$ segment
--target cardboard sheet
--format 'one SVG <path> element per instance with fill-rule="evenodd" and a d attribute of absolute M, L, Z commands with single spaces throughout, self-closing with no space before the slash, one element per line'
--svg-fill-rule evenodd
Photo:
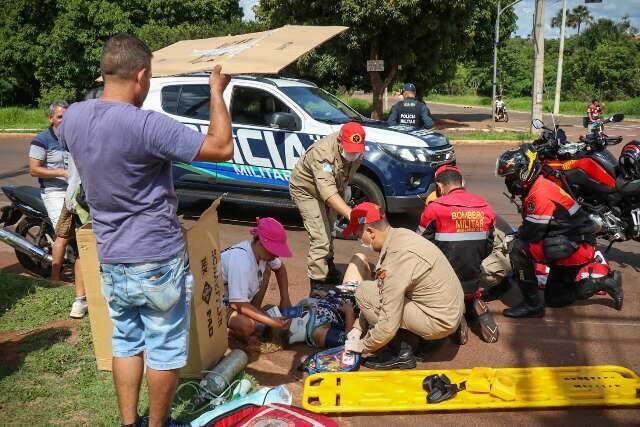
<path fill-rule="evenodd" d="M 209 370 L 222 358 L 227 348 L 226 308 L 222 302 L 224 291 L 220 260 L 220 247 L 217 208 L 220 200 L 216 200 L 201 216 L 199 220 L 188 229 L 183 229 L 190 261 L 190 266 L 193 276 L 193 287 L 191 307 L 189 354 L 187 364 L 180 372 L 181 377 L 200 378 L 204 375 L 203 370 Z M 90 223 L 77 230 L 76 236 L 80 255 L 81 267 L 85 283 L 92 337 L 98 370 L 112 370 L 112 350 L 111 341 L 112 323 L 109 317 L 107 303 L 101 292 L 101 282 L 95 236 Z"/>
<path fill-rule="evenodd" d="M 341 26 L 304 26 L 288 25 L 283 27 L 263 32 L 232 36 L 227 36 L 205 39 L 181 41 L 154 52 L 152 64 L 153 77 L 180 75 L 211 70 L 215 65 L 220 64 L 224 73 L 229 74 L 276 74 L 307 52 L 349 28 Z"/>

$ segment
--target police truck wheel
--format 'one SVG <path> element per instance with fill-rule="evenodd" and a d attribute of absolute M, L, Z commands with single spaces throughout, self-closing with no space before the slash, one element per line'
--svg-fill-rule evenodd
<path fill-rule="evenodd" d="M 347 204 L 352 207 L 366 201 L 374 203 L 380 206 L 382 209 L 386 211 L 386 202 L 383 194 L 380 188 L 373 180 L 362 174 L 356 173 L 353 178 L 351 184 L 352 197 Z M 342 232 L 348 223 L 347 219 L 340 217 L 335 221 L 334 234 L 337 238 L 344 239 L 346 238 L 342 236 Z M 346 239 L 354 240 L 356 238 L 352 236 Z"/>

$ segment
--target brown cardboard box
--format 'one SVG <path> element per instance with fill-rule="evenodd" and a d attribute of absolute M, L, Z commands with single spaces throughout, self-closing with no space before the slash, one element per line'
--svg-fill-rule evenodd
<path fill-rule="evenodd" d="M 345 31 L 349 27 L 337 26 L 308 26 L 288 25 L 279 28 L 261 32 L 204 39 L 180 41 L 157 51 L 153 52 L 152 71 L 154 77 L 184 74 L 212 70 L 216 64 L 220 64 L 224 73 L 229 74 L 276 74 L 304 54 L 333 37 Z"/>
<path fill-rule="evenodd" d="M 222 300 L 224 292 L 220 260 L 220 247 L 217 208 L 220 201 L 215 201 L 192 227 L 184 230 L 194 282 L 191 309 L 189 356 L 187 364 L 181 371 L 181 377 L 198 378 L 203 376 L 203 370 L 211 369 L 223 356 L 227 348 L 226 309 Z M 77 241 L 80 254 L 81 269 L 84 276 L 91 328 L 98 370 L 111 370 L 112 351 L 111 346 L 112 324 L 108 314 L 107 304 L 102 294 L 96 243 L 91 224 L 87 224 L 77 231 Z"/>

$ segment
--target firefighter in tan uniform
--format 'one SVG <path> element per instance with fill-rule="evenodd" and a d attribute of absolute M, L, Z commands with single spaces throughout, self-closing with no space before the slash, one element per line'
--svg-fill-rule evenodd
<path fill-rule="evenodd" d="M 329 135 L 310 146 L 296 164 L 289 181 L 290 194 L 298 208 L 309 236 L 310 244 L 307 273 L 310 279 L 311 293 L 319 296 L 330 287 L 340 283 L 341 275 L 333 261 L 333 241 L 332 232 L 337 214 L 349 219 L 351 208 L 346 204 L 350 197 L 343 197 L 356 171 L 361 164 L 365 149 L 365 131 L 359 123 L 352 122 L 344 124 L 339 132 Z"/>
<path fill-rule="evenodd" d="M 360 316 L 349 336 L 344 348 L 348 351 L 375 355 L 366 359 L 365 366 L 372 369 L 410 369 L 416 366 L 416 353 L 421 340 L 432 341 L 455 334 L 462 321 L 465 308 L 462 287 L 455 272 L 442 252 L 433 244 L 410 230 L 390 227 L 380 207 L 372 203 L 365 202 L 353 208 L 345 235 L 356 234 L 363 244 L 380 253 L 378 262 L 372 275 L 365 255 L 356 253 L 345 275 L 345 283 L 359 282 L 356 289 L 356 300 L 361 311 Z"/>

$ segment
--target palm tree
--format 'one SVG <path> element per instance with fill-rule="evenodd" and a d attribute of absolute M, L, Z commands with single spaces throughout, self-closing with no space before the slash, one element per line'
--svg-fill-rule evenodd
<path fill-rule="evenodd" d="M 577 34 L 580 35 L 580 31 L 582 23 L 587 24 L 593 22 L 593 18 L 589 11 L 587 7 L 583 5 L 579 5 L 572 9 L 571 14 L 571 21 L 572 21 L 570 26 L 574 28 L 577 27 Z M 567 17 L 569 19 L 569 13 Z"/>
<path fill-rule="evenodd" d="M 562 9 L 561 7 L 556 16 L 552 17 L 551 24 L 550 24 L 552 28 L 560 28 L 562 24 Z M 568 23 L 570 19 L 571 15 L 571 11 L 567 11 L 567 14 L 566 19 L 567 19 L 566 23 Z"/>

